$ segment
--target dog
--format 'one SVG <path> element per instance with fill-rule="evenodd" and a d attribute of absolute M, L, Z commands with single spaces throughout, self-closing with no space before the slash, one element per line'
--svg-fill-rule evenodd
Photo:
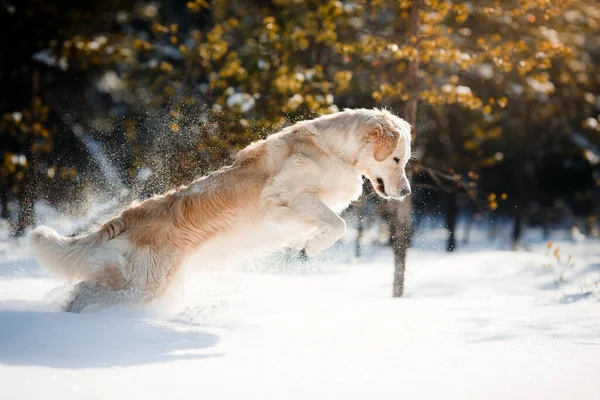
<path fill-rule="evenodd" d="M 345 233 L 346 223 L 338 214 L 362 194 L 362 175 L 368 179 L 379 196 L 390 199 L 402 199 L 412 191 L 404 170 L 411 154 L 411 127 L 407 122 L 384 109 L 347 109 L 340 112 L 297 123 L 250 145 L 237 153 L 233 164 L 194 181 L 189 185 L 131 206 L 90 234 L 82 237 L 64 237 L 48 227 L 42 226 L 32 231 L 28 238 L 31 251 L 41 265 L 56 277 L 79 282 L 67 310 L 78 313 L 91 304 L 101 303 L 108 298 L 144 302 L 159 297 L 170 286 L 186 258 L 195 253 L 204 262 L 217 261 L 225 255 L 250 253 L 256 251 L 264 253 L 287 248 L 301 249 L 310 257 L 331 246 Z"/>

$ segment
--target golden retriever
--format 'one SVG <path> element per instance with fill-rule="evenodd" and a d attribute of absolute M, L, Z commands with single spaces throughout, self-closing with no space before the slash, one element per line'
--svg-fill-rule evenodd
<path fill-rule="evenodd" d="M 288 247 L 302 249 L 311 256 L 329 247 L 343 235 L 347 226 L 338 213 L 359 197 L 362 190 L 362 176 L 366 176 L 381 197 L 399 199 L 410 194 L 410 187 L 404 169 L 410 156 L 410 124 L 386 110 L 349 109 L 340 112 L 297 123 L 239 151 L 233 164 L 196 180 L 190 184 L 133 205 L 89 235 L 75 238 L 65 237 L 44 226 L 35 229 L 29 236 L 30 249 L 42 266 L 60 278 L 82 281 L 76 286 L 75 296 L 66 309 L 77 313 L 87 306 L 108 299 L 147 301 L 164 293 L 187 257 L 194 253 L 207 263 L 235 253 L 269 252 Z"/>

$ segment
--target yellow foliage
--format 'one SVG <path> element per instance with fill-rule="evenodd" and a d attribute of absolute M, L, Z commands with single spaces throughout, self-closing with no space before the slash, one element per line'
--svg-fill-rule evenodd
<path fill-rule="evenodd" d="M 176 45 L 184 59 L 160 62 L 149 77 L 153 102 L 172 101 L 183 86 L 189 109 L 204 107 L 205 101 L 227 134 L 202 143 L 207 152 L 217 153 L 221 147 L 239 147 L 257 136 L 257 127 L 275 129 L 283 122 L 282 111 L 292 118 L 303 118 L 313 112 L 332 112 L 338 108 L 332 100 L 350 97 L 354 102 L 370 98 L 399 112 L 413 93 L 444 120 L 450 109 L 467 122 L 458 141 L 472 159 L 458 160 L 470 169 L 494 165 L 503 159 L 495 155 L 487 157 L 486 141 L 504 142 L 498 121 L 508 114 L 531 105 L 537 91 L 528 83 L 533 79 L 542 84 L 566 85 L 565 90 L 592 91 L 593 71 L 583 59 L 581 47 L 570 35 L 583 35 L 580 25 L 567 29 L 556 22 L 570 6 L 567 2 L 549 2 L 545 0 L 460 2 L 451 0 L 421 0 L 419 15 L 421 26 L 418 36 L 411 36 L 407 20 L 413 0 L 359 0 L 348 2 L 329 0 L 311 2 L 272 0 L 272 8 L 248 2 L 189 0 L 186 5 L 190 12 L 201 12 L 210 7 L 210 23 L 191 30 L 166 21 L 153 23 L 151 41 L 128 37 L 117 37 L 118 44 L 110 62 L 123 63 L 133 80 L 138 75 L 135 69 L 148 64 L 135 59 L 139 53 L 151 50 L 156 43 Z M 248 93 L 256 104 L 243 118 L 228 120 L 229 111 L 228 100 L 232 93 Z M 195 113 L 173 108 L 171 131 L 187 130 L 186 115 Z M 406 87 L 407 67 L 414 60 L 419 60 L 418 87 L 409 91 Z M 47 129 L 27 123 L 13 125 L 15 132 L 49 136 Z M 64 48 L 85 50 L 90 39 L 78 36 L 64 44 Z M 82 66 L 100 65 L 107 62 L 99 51 L 98 58 L 82 55 Z M 427 134 L 437 131 L 440 125 L 423 120 L 417 125 Z M 559 111 L 546 106 L 543 111 L 551 115 Z M 560 69 L 556 74 L 550 68 L 554 61 Z M 513 87 L 520 87 L 522 93 L 508 91 Z M 596 104 L 591 95 L 586 104 Z M 200 94 L 194 89 L 206 85 Z M 140 60 L 147 59 L 148 54 L 141 54 Z"/>
<path fill-rule="evenodd" d="M 463 144 L 463 148 L 468 151 L 472 151 L 478 148 L 479 146 L 479 144 L 474 140 L 468 140 Z"/>
<path fill-rule="evenodd" d="M 342 91 L 348 88 L 352 78 L 352 72 L 348 71 L 340 71 L 335 74 L 334 79 L 337 85 L 338 85 L 338 89 Z"/>
<path fill-rule="evenodd" d="M 560 248 L 556 247 L 553 253 L 553 256 L 558 260 L 560 260 Z"/>
<path fill-rule="evenodd" d="M 173 65 L 165 61 L 164 61 L 160 63 L 160 69 L 164 72 L 165 72 L 169 73 L 173 71 Z"/>
<path fill-rule="evenodd" d="M 205 0 L 196 0 L 192 1 L 188 1 L 186 5 L 188 9 L 192 12 L 199 12 L 203 10 L 203 9 L 207 9 L 210 8 L 210 4 Z"/>

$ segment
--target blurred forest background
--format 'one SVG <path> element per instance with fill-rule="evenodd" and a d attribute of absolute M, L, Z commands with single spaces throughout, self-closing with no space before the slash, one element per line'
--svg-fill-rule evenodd
<path fill-rule="evenodd" d="M 1 217 L 10 222 L 14 235 L 22 235 L 35 221 L 35 210 L 42 204 L 77 216 L 95 205 L 99 220 L 132 200 L 163 191 L 228 163 L 236 151 L 292 122 L 349 107 L 387 107 L 413 124 L 413 147 L 418 157 L 410 166 L 414 188 L 412 202 L 379 204 L 375 196 L 366 196 L 353 209 L 360 232 L 378 214 L 399 221 L 390 236 L 405 238 L 396 246 L 401 254 L 410 243 L 410 235 L 430 215 L 443 217 L 448 231 L 448 251 L 457 248 L 455 233 L 458 216 L 468 224 L 485 220 L 493 237 L 495 221 L 510 221 L 515 247 L 527 226 L 544 227 L 544 232 L 575 227 L 588 236 L 596 235 L 600 178 L 600 6 L 596 1 L 570 0 L 351 0 L 341 1 L 251 0 L 134 1 L 130 0 L 3 0 L 0 11 L 2 31 L 0 51 L 0 175 Z"/>

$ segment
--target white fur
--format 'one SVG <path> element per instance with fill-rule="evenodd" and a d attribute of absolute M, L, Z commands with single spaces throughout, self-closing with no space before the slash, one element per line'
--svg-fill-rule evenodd
<path fill-rule="evenodd" d="M 382 197 L 401 198 L 410 188 L 404 169 L 410 155 L 410 125 L 385 110 L 346 110 L 346 111 L 301 122 L 250 146 L 239 152 L 233 165 L 195 181 L 190 185 L 132 206 L 120 216 L 104 224 L 98 231 L 80 238 L 66 238 L 45 227 L 37 228 L 30 236 L 30 248 L 42 265 L 61 278 L 83 281 L 80 292 L 97 301 L 101 293 L 127 290 L 139 293 L 141 299 L 154 298 L 165 290 L 185 258 L 195 253 L 199 263 L 207 264 L 240 254 L 263 254 L 287 247 L 304 248 L 308 255 L 314 255 L 330 246 L 343 235 L 346 225 L 338 213 L 359 197 L 362 190 L 361 174 L 368 178 Z M 78 294 L 72 304 L 72 310 L 78 311 L 88 304 Z"/>

